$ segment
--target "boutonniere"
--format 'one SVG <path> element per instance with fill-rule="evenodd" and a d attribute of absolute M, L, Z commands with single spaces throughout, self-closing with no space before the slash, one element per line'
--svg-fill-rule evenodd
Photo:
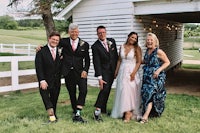
<path fill-rule="evenodd" d="M 60 57 L 62 54 L 63 47 L 59 47 L 61 48 L 58 48 L 58 53 Z"/>
<path fill-rule="evenodd" d="M 113 42 L 108 40 L 107 42 L 109 49 L 111 47 L 112 43 Z"/>
<path fill-rule="evenodd" d="M 80 46 L 83 46 L 85 43 L 83 40 L 80 40 Z"/>

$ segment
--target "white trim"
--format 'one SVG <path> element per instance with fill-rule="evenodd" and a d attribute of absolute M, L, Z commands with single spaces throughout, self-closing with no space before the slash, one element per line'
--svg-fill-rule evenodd
<path fill-rule="evenodd" d="M 73 2 L 72 2 L 63 10 L 56 16 L 56 19 L 63 19 L 63 18 L 66 14 L 69 18 L 70 16 L 71 15 L 67 15 L 75 6 L 79 4 L 82 0 L 73 0 Z"/>
<path fill-rule="evenodd" d="M 198 1 L 183 2 L 181 1 L 165 2 L 161 2 L 159 3 L 155 1 L 151 1 L 149 2 L 139 2 L 134 4 L 134 15 L 140 15 L 157 14 L 170 13 L 174 13 L 191 12 L 195 12 L 200 11 L 199 5 L 200 7 L 200 1 L 196 2 Z"/>

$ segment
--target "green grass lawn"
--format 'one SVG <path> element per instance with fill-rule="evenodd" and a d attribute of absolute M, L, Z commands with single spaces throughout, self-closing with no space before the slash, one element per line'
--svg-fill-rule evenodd
<path fill-rule="evenodd" d="M 47 121 L 47 115 L 45 109 L 38 91 L 32 92 L 20 93 L 19 91 L 5 95 L 0 96 L 0 122 L 0 131 L 3 133 L 197 133 L 200 129 L 199 125 L 200 121 L 200 97 L 189 96 L 187 95 L 182 95 L 168 94 L 166 101 L 166 108 L 162 116 L 159 118 L 150 119 L 147 124 L 141 124 L 133 120 L 129 123 L 125 123 L 120 119 L 115 119 L 108 117 L 110 116 L 103 115 L 104 122 L 100 123 L 95 122 L 92 118 L 92 115 L 94 108 L 93 106 L 97 97 L 98 92 L 98 88 L 89 87 L 88 94 L 86 100 L 86 105 L 82 111 L 82 115 L 88 122 L 87 124 L 73 123 L 71 117 L 72 111 L 70 103 L 65 104 L 65 102 L 69 100 L 68 92 L 67 92 L 65 87 L 62 87 L 60 95 L 58 102 L 57 113 L 59 120 L 57 123 L 45 125 L 44 123 Z M 108 109 L 110 112 L 112 107 L 114 94 L 114 89 L 112 89 L 108 104 Z"/>
<path fill-rule="evenodd" d="M 22 61 L 20 62 L 19 63 L 19 70 L 34 69 L 35 69 L 35 62 L 33 61 Z M 0 71 L 10 71 L 11 69 L 11 63 L 9 62 L 1 62 L 0 65 Z"/>
<path fill-rule="evenodd" d="M 28 44 L 28 43 L 36 45 L 43 44 L 47 43 L 46 42 L 46 31 L 44 30 L 38 30 L 40 29 L 34 30 L 24 30 L 20 31 L 16 30 L 6 30 L 0 29 L 0 43 L 11 44 Z"/>
<path fill-rule="evenodd" d="M 183 59 L 186 60 L 200 60 L 200 52 L 197 50 L 183 50 Z"/>
<path fill-rule="evenodd" d="M 46 33 L 45 29 L 41 29 L 25 30 L 8 30 L 0 29 L 0 43 L 5 44 L 3 43 L 8 44 L 26 44 L 41 45 L 46 44 L 47 40 Z M 64 33 L 61 35 L 64 37 L 68 36 Z"/>
<path fill-rule="evenodd" d="M 124 123 L 119 119 L 114 119 L 104 115 L 103 117 L 104 121 L 103 123 L 97 123 L 92 120 L 92 115 L 94 108 L 93 106 L 97 97 L 98 92 L 98 88 L 89 87 L 88 93 L 86 101 L 86 105 L 82 112 L 83 117 L 88 120 L 88 124 L 83 124 L 73 123 L 71 118 L 72 110 L 70 104 L 65 104 L 65 102 L 69 100 L 69 97 L 65 87 L 62 87 L 58 103 L 57 116 L 58 114 L 59 119 L 58 123 L 47 125 L 42 124 L 47 121 L 47 115 L 44 108 L 41 98 L 38 91 L 25 93 L 20 93 L 19 91 L 5 95 L 0 95 L 0 132 L 5 133 L 196 133 L 200 131 L 199 122 L 200 124 L 200 97 L 193 97 L 195 96 L 169 94 L 167 95 L 166 104 L 166 108 L 163 114 L 160 118 L 152 119 L 149 120 L 149 123 L 143 125 L 137 122 L 133 121 L 129 123 Z M 8 30 L 4 30 L 0 29 L 0 43 L 29 43 L 37 45 L 46 43 L 46 34 L 44 30 L 15 31 Z M 200 59 L 200 54 L 198 51 L 188 50 L 184 50 L 184 54 L 190 55 L 194 54 L 193 58 L 190 57 L 189 59 Z M 33 62 L 32 62 L 25 63 L 19 64 L 20 69 L 31 68 L 35 67 Z M 0 63 L 0 71 L 5 71 L 10 70 L 10 63 Z M 111 112 L 113 101 L 113 97 L 114 91 L 112 89 L 108 104 L 108 108 Z"/>

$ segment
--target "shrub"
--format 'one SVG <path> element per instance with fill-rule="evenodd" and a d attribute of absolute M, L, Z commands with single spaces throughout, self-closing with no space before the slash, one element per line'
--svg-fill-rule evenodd
<path fill-rule="evenodd" d="M 0 16 L 0 28 L 3 29 L 17 29 L 18 24 L 17 23 L 14 19 L 14 18 L 7 15 L 5 16 Z"/>

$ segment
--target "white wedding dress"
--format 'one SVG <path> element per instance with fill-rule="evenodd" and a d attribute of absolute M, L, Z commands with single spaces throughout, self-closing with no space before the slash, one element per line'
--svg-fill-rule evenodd
<path fill-rule="evenodd" d="M 111 117 L 116 118 L 122 118 L 125 111 L 133 111 L 134 117 L 141 116 L 140 106 L 141 102 L 140 90 L 141 88 L 140 78 L 138 72 L 136 73 L 135 78 L 133 81 L 130 81 L 130 75 L 132 72 L 136 64 L 136 59 L 134 51 L 134 49 L 131 49 L 129 53 L 125 57 L 124 46 L 125 45 L 122 45 L 120 50 L 120 55 L 122 59 L 122 61 L 118 72 L 115 97 L 113 108 L 111 113 Z"/>

